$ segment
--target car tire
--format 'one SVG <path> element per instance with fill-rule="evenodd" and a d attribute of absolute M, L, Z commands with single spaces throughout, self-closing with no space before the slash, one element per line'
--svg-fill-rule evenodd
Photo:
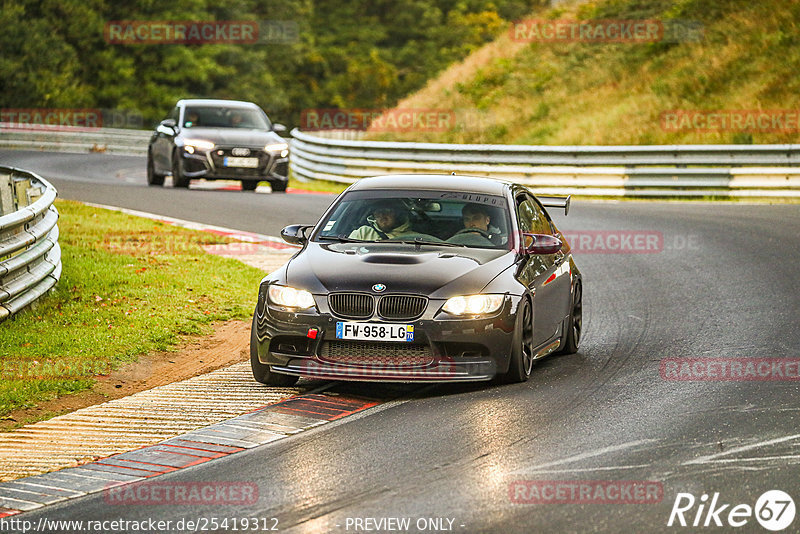
<path fill-rule="evenodd" d="M 172 163 L 172 167 L 173 187 L 182 188 L 189 188 L 190 178 L 185 177 L 183 173 L 183 167 L 180 155 L 176 152 L 173 157 Z"/>
<path fill-rule="evenodd" d="M 250 352 L 250 359 L 252 372 L 255 380 L 260 383 L 270 386 L 281 387 L 289 387 L 294 385 L 300 377 L 275 373 L 270 370 L 269 365 L 261 363 L 258 357 L 258 346 L 256 334 L 256 319 L 254 315 L 251 329 Z"/>
<path fill-rule="evenodd" d="M 242 190 L 245 191 L 255 191 L 260 181 L 256 180 L 255 181 L 251 180 L 243 180 L 241 183 Z"/>
<path fill-rule="evenodd" d="M 165 177 L 156 173 L 154 167 L 154 163 L 152 158 L 152 154 L 148 151 L 147 166 L 147 181 L 148 185 L 153 186 L 163 186 L 165 179 Z"/>
<path fill-rule="evenodd" d="M 288 185 L 288 181 L 270 181 L 270 185 L 273 193 L 285 193 Z"/>
<path fill-rule="evenodd" d="M 518 318 L 514 336 L 511 357 L 508 371 L 504 376 L 504 382 L 511 383 L 518 383 L 527 381 L 530 376 L 533 365 L 533 332 L 532 309 L 529 299 L 525 298 L 521 304 L 521 310 L 518 314 Z"/>
<path fill-rule="evenodd" d="M 580 282 L 576 282 L 570 310 L 570 314 L 566 322 L 566 328 L 562 338 L 559 354 L 574 354 L 578 349 L 582 332 L 582 286 Z"/>

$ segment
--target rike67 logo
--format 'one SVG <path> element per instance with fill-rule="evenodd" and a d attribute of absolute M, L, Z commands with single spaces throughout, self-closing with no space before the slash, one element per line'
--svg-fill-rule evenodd
<path fill-rule="evenodd" d="M 667 526 L 719 527 L 726 526 L 737 528 L 746 525 L 755 517 L 756 521 L 764 528 L 771 531 L 782 531 L 793 523 L 796 511 L 795 504 L 791 496 L 780 490 L 771 490 L 762 494 L 756 501 L 754 507 L 747 504 L 733 505 L 720 501 L 720 494 L 715 491 L 709 503 L 709 494 L 703 494 L 698 500 L 691 493 L 678 493 L 671 511 Z"/>

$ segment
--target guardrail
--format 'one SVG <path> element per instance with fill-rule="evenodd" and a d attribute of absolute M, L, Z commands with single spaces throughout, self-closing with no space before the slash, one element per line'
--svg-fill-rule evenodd
<path fill-rule="evenodd" d="M 631 196 L 715 196 L 758 197 L 800 197 L 800 145 L 663 145 L 641 146 L 545 146 L 452 144 L 368 141 L 326 138 L 294 129 L 289 169 L 301 180 L 320 179 L 350 184 L 363 177 L 389 173 L 456 173 L 491 177 L 526 184 L 539 194 L 557 194 Z"/>
<path fill-rule="evenodd" d="M 0 166 L 0 322 L 19 312 L 52 289 L 61 276 L 61 252 L 58 242 L 58 213 L 53 203 L 58 193 L 53 186 L 34 173 L 10 167 Z"/>
<path fill-rule="evenodd" d="M 33 150 L 64 152 L 99 152 L 123 155 L 146 155 L 148 142 L 152 132 L 145 130 L 140 130 L 105 128 L 53 127 L 47 125 L 24 127 L 6 123 L 0 123 L 0 147 Z"/>
<path fill-rule="evenodd" d="M 606 196 L 690 197 L 713 196 L 748 197 L 800 197 L 800 145 L 661 145 L 639 146 L 546 146 L 388 142 L 363 141 L 361 131 L 342 131 L 320 132 L 315 135 L 295 129 L 292 133 L 290 167 L 294 177 L 302 181 L 317 179 L 350 183 L 363 177 L 391 173 L 456 173 L 492 177 L 525 184 L 538 194 Z M 5 127 L 0 122 L 0 147 L 79 152 L 91 151 L 130 155 L 145 155 L 151 132 L 145 130 L 64 128 L 18 129 Z"/>

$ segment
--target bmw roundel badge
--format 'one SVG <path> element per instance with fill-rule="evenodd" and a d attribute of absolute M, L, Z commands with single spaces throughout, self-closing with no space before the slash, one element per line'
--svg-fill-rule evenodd
<path fill-rule="evenodd" d="M 376 292 L 382 292 L 386 289 L 386 285 L 379 283 L 372 285 L 372 289 Z"/>

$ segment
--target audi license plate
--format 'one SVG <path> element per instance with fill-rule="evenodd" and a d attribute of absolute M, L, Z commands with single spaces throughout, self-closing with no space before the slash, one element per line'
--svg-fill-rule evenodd
<path fill-rule="evenodd" d="M 414 325 L 390 324 L 362 323 L 353 322 L 336 322 L 336 339 L 352 340 L 375 341 L 410 342 L 414 340 Z"/>
<path fill-rule="evenodd" d="M 258 158 L 252 157 L 225 157 L 222 164 L 226 167 L 238 167 L 253 168 L 257 168 L 259 162 Z"/>

